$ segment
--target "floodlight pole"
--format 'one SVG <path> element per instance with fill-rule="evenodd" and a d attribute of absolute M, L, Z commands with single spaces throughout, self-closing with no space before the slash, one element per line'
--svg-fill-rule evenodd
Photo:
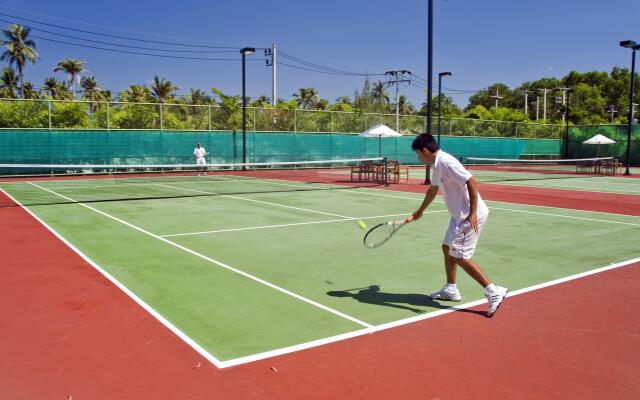
<path fill-rule="evenodd" d="M 428 0 L 428 51 L 427 94 L 427 133 L 432 134 L 432 98 L 433 84 L 432 80 L 433 58 L 433 0 Z M 431 183 L 430 176 L 430 166 L 426 164 L 425 177 L 423 184 L 427 185 Z"/>
<path fill-rule="evenodd" d="M 564 155 L 564 159 L 569 159 L 569 128 L 570 106 L 570 98 L 569 100 L 570 93 L 567 93 L 566 96 L 565 115 L 566 113 L 565 124 L 565 134 Z M 570 89 L 566 90 L 569 91 Z"/>
<path fill-rule="evenodd" d="M 247 163 L 246 162 L 246 72 L 245 74 L 246 66 L 246 56 L 254 53 L 256 48 L 245 47 L 239 51 L 242 55 L 242 126 L 243 160 L 243 164 Z M 243 166 L 243 169 L 246 169 L 246 166 Z"/>
<path fill-rule="evenodd" d="M 640 45 L 633 41 L 623 41 L 619 43 L 621 47 L 631 48 L 632 52 L 631 73 L 631 78 L 629 98 L 629 106 L 627 134 L 626 164 L 626 169 L 624 175 L 628 176 L 631 175 L 630 170 L 630 152 L 632 131 L 634 108 L 634 104 L 633 99 L 634 95 L 635 75 L 635 56 L 636 50 L 640 49 Z"/>
<path fill-rule="evenodd" d="M 441 126 L 441 88 L 442 77 L 445 76 L 452 76 L 451 72 L 442 72 L 438 74 L 438 119 L 437 138 L 437 142 L 439 146 L 440 144 Z"/>

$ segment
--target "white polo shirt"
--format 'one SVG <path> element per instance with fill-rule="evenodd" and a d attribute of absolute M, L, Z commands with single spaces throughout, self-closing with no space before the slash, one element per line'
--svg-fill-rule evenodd
<path fill-rule="evenodd" d="M 456 158 L 440 149 L 436 155 L 431 180 L 433 186 L 438 186 L 446 206 L 452 218 L 459 220 L 463 220 L 467 218 L 470 210 L 470 202 L 469 195 L 466 183 L 472 176 Z M 477 218 L 480 219 L 488 215 L 489 210 L 478 192 L 477 207 Z"/>
<path fill-rule="evenodd" d="M 205 151 L 204 147 L 197 148 L 197 146 L 194 150 L 194 155 L 196 158 L 197 159 L 204 158 L 206 154 L 206 149 Z"/>

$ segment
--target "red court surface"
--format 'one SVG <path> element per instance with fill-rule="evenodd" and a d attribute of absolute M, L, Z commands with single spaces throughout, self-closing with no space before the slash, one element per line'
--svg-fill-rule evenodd
<path fill-rule="evenodd" d="M 630 265 L 509 298 L 492 320 L 484 317 L 484 305 L 472 310 L 465 310 L 365 336 L 222 370 L 216 368 L 153 318 L 20 207 L 0 208 L 0 240 L 4 248 L 0 274 L 0 399 L 377 399 L 640 399 L 640 380 L 636 379 L 640 366 L 640 264 Z"/>

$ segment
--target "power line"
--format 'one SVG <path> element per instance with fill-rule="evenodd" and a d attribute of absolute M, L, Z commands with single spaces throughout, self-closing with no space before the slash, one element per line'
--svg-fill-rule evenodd
<path fill-rule="evenodd" d="M 319 72 L 323 71 L 326 73 L 330 73 L 338 75 L 365 76 L 384 76 L 384 73 L 365 73 L 342 70 L 324 66 L 317 64 L 311 62 L 291 55 L 281 51 L 278 53 L 283 57 L 295 63 L 304 65 L 313 69 L 313 72 Z"/>
<path fill-rule="evenodd" d="M 94 43 L 112 46 L 117 47 L 122 47 L 136 49 L 155 51 L 173 52 L 184 53 L 236 53 L 238 50 L 187 50 L 165 49 L 134 46 L 122 44 L 99 41 L 64 34 L 41 29 L 30 26 L 26 26 L 35 31 L 51 34 L 68 38 L 73 39 Z M 17 22 L 0 18 L 0 21 L 8 23 L 15 23 Z"/>
<path fill-rule="evenodd" d="M 108 34 L 89 31 L 62 26 L 25 18 L 12 15 L 6 13 L 0 12 L 0 15 L 20 20 L 66 30 L 95 35 L 120 39 L 134 41 L 149 43 L 168 45 L 174 46 L 219 49 L 239 49 L 240 46 L 236 47 L 232 46 L 219 46 L 197 45 L 182 43 L 168 42 L 148 40 Z"/>
<path fill-rule="evenodd" d="M 55 19 L 99 28 L 103 28 L 118 31 L 151 36 L 170 38 L 185 40 L 192 40 L 198 42 L 207 43 L 207 41 L 203 40 L 182 37 L 176 36 L 145 32 L 126 29 L 86 22 L 78 20 L 69 19 L 51 15 L 40 13 L 33 12 L 28 10 L 12 7 L 4 5 L 0 5 L 0 8 L 3 8 L 32 15 L 36 15 L 42 17 Z M 242 46 L 235 46 L 239 48 Z"/>
<path fill-rule="evenodd" d="M 175 59 L 199 60 L 206 61 L 240 61 L 240 58 L 212 58 L 196 57 L 176 56 L 148 53 L 137 52 L 122 50 L 112 49 L 69 42 L 63 41 L 32 35 L 32 37 L 36 39 L 59 43 L 69 45 L 100 50 L 113 52 L 118 53 L 157 57 Z M 250 59 L 249 61 L 260 61 L 262 60 L 256 59 Z"/>

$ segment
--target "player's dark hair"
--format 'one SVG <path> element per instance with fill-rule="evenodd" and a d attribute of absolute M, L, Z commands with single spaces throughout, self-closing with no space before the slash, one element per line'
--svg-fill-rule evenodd
<path fill-rule="evenodd" d="M 430 152 L 434 153 L 439 150 L 439 146 L 435 138 L 430 134 L 426 133 L 422 133 L 415 138 L 411 146 L 413 150 L 421 150 L 427 148 Z"/>

